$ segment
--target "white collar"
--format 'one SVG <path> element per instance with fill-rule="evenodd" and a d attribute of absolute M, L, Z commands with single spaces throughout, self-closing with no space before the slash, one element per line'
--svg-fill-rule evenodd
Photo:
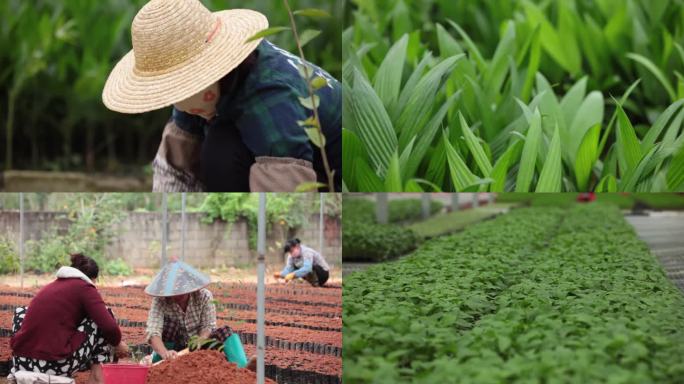
<path fill-rule="evenodd" d="M 75 268 L 67 266 L 63 266 L 57 271 L 56 276 L 58 278 L 77 278 L 81 279 L 94 286 L 95 285 L 90 278 L 81 271 Z"/>

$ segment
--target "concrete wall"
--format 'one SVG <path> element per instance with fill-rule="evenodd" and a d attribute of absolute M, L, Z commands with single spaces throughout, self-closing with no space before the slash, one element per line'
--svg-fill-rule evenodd
<path fill-rule="evenodd" d="M 247 222 L 243 221 L 233 223 L 217 222 L 211 224 L 201 223 L 201 213 L 186 213 L 185 261 L 199 267 L 239 266 L 256 262 L 256 251 L 249 249 L 249 235 Z M 119 234 L 107 249 L 107 256 L 113 258 L 123 258 L 130 265 L 136 267 L 155 268 L 159 266 L 161 249 L 161 213 L 131 212 L 116 226 Z M 287 239 L 294 236 L 315 249 L 319 249 L 319 215 L 312 215 L 307 225 L 289 234 L 284 226 L 277 224 L 267 228 L 267 264 L 279 264 L 283 262 L 281 251 L 282 246 Z M 59 233 L 67 232 L 70 222 L 62 212 L 25 212 L 25 239 L 40 239 L 49 228 L 56 227 Z M 325 216 L 324 247 L 323 253 L 329 263 L 339 266 L 341 262 L 341 228 L 339 219 Z M 167 252 L 168 256 L 181 255 L 181 214 L 170 213 L 168 217 L 169 233 Z M 15 211 L 0 211 L 0 235 L 19 240 L 19 213 Z"/>

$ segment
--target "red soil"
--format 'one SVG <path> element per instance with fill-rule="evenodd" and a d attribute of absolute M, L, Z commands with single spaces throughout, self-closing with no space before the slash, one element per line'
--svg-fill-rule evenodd
<path fill-rule="evenodd" d="M 231 383 L 240 384 L 252 384 L 256 382 L 256 374 L 246 369 L 237 368 L 237 366 L 226 361 L 225 357 L 221 353 L 214 351 L 197 351 L 181 357 L 175 360 L 154 366 L 150 369 L 147 380 L 147 384 L 190 383 L 217 384 Z M 276 384 L 274 380 L 266 379 L 265 383 Z"/>
<path fill-rule="evenodd" d="M 342 347 L 342 302 L 341 287 L 333 288 L 312 288 L 305 284 L 289 285 L 279 284 L 266 286 L 266 320 L 280 325 L 266 325 L 266 335 L 273 339 L 302 343 L 307 342 Z M 219 317 L 217 325 L 230 325 L 234 330 L 244 333 L 256 333 L 256 284 L 213 284 L 208 287 L 219 302 L 217 313 Z M 296 370 L 341 377 L 342 367 L 342 357 L 302 351 L 289 350 L 282 347 L 269 346 L 266 352 L 266 364 Z M 118 319 L 141 323 L 147 321 L 147 311 L 152 299 L 144 293 L 143 287 L 127 287 L 125 288 L 105 288 L 99 290 L 106 303 L 110 306 Z M 28 305 L 32 298 L 13 296 L 14 292 L 35 293 L 38 289 L 20 290 L 13 288 L 0 286 L 0 303 L 11 306 Z M 125 341 L 131 345 L 145 344 L 144 327 L 121 326 Z M 0 337 L 0 361 L 9 361 L 11 354 L 8 337 Z M 0 328 L 11 329 L 12 309 L 0 310 Z M 255 354 L 255 346 L 245 343 L 244 347 L 248 356 Z M 77 384 L 86 383 L 88 372 L 77 375 Z M 247 305 L 250 309 L 229 308 L 225 305 Z M 330 331 L 308 329 L 301 326 L 319 327 Z M 190 382 L 212 382 L 194 377 Z M 165 382 L 185 382 L 175 378 Z M 245 382 L 253 383 L 256 379 L 252 378 Z M 222 378 L 223 382 L 236 380 Z M 199 367 L 205 367 L 205 363 L 200 363 Z"/>

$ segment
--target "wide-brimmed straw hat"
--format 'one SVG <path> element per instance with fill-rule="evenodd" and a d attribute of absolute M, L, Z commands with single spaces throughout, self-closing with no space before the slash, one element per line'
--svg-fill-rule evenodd
<path fill-rule="evenodd" d="M 103 90 L 103 102 L 111 110 L 126 113 L 140 113 L 162 108 L 181 101 L 201 91 L 233 70 L 255 50 L 262 39 L 246 42 L 252 36 L 269 26 L 265 16 L 255 11 L 242 9 L 228 10 L 212 13 L 197 0 L 151 0 L 135 16 L 131 29 L 133 49 L 121 59 L 111 72 Z"/>
<path fill-rule="evenodd" d="M 195 292 L 207 286 L 210 282 L 210 278 L 204 274 L 196 270 L 184 262 L 178 261 L 171 261 L 165 265 L 159 273 L 155 277 L 151 283 L 146 287 L 145 292 L 149 295 L 159 297 L 167 297 L 180 295 Z"/>

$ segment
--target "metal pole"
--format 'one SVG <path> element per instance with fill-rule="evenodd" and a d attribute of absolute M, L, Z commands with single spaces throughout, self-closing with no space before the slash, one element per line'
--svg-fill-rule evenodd
<path fill-rule="evenodd" d="M 387 224 L 388 220 L 388 209 L 387 205 L 388 205 L 387 201 L 388 197 L 387 193 L 376 193 L 376 218 L 377 222 L 383 224 Z"/>
<path fill-rule="evenodd" d="M 184 261 L 185 251 L 186 226 L 186 194 L 187 193 L 183 192 L 181 198 L 182 196 L 181 217 L 181 260 Z"/>
<path fill-rule="evenodd" d="M 161 256 L 161 265 L 164 266 L 167 261 L 167 253 L 168 231 L 168 219 L 167 194 L 165 191 L 162 196 L 162 233 Z"/>
<path fill-rule="evenodd" d="M 427 219 L 430 215 L 430 203 L 431 197 L 429 193 L 422 193 L 422 217 L 423 219 Z"/>
<path fill-rule="evenodd" d="M 19 234 L 20 232 L 19 245 L 20 271 L 20 285 L 23 290 L 24 284 L 24 193 L 19 193 L 20 218 L 20 219 L 20 227 Z"/>
<path fill-rule="evenodd" d="M 473 193 L 473 197 L 472 208 L 477 208 L 479 206 L 478 193 Z"/>
<path fill-rule="evenodd" d="M 258 259 L 257 273 L 258 277 L 257 294 L 257 384 L 264 384 L 265 380 L 265 287 L 265 254 L 266 222 L 266 194 L 260 191 L 259 196 L 259 206 L 257 227 L 258 233 L 257 243 Z"/>
<path fill-rule="evenodd" d="M 457 193 L 452 193 L 451 196 L 451 203 L 452 211 L 454 212 L 459 210 L 459 194 Z"/>
<path fill-rule="evenodd" d="M 492 205 L 495 201 L 495 194 L 493 193 L 488 193 L 488 204 Z"/>
<path fill-rule="evenodd" d="M 325 196 L 327 196 L 323 193 L 320 193 L 320 207 L 319 230 L 319 251 L 322 255 L 323 253 L 324 241 L 324 216 Z"/>

